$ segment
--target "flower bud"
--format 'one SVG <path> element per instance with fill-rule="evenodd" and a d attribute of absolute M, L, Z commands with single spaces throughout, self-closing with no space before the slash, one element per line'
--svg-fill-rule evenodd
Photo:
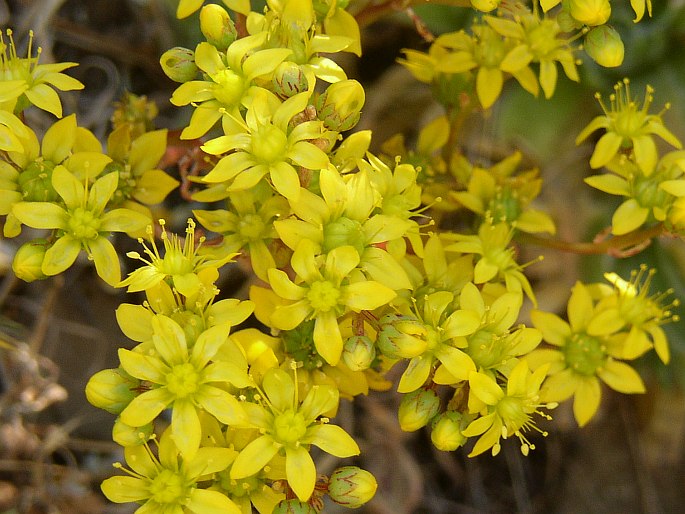
<path fill-rule="evenodd" d="M 216 4 L 208 4 L 203 7 L 200 12 L 200 27 L 201 31 L 208 43 L 214 46 L 220 51 L 225 51 L 237 39 L 237 32 L 234 24 L 228 12 L 222 7 Z"/>
<path fill-rule="evenodd" d="M 667 219 L 670 228 L 680 234 L 685 234 L 685 197 L 678 197 L 673 203 L 668 212 Z"/>
<path fill-rule="evenodd" d="M 136 396 L 135 389 L 140 386 L 140 381 L 132 377 L 120 368 L 114 369 L 106 369 L 98 372 L 91 377 L 88 382 L 85 389 L 86 396 L 89 402 L 96 407 L 103 409 L 113 414 L 120 414 Z"/>
<path fill-rule="evenodd" d="M 318 118 L 323 121 L 325 126 L 330 129 L 340 132 L 348 130 L 354 127 L 359 120 L 362 107 L 365 101 L 365 93 L 361 84 L 357 80 L 348 79 L 331 84 L 319 97 L 316 104 Z"/>
<path fill-rule="evenodd" d="M 432 423 L 431 439 L 434 445 L 438 450 L 445 451 L 453 451 L 460 447 L 465 443 L 467 439 L 461 432 L 461 427 L 462 415 L 455 411 L 448 411 L 436 416 Z"/>
<path fill-rule="evenodd" d="M 48 242 L 44 239 L 35 239 L 24 244 L 19 248 L 15 254 L 12 264 L 12 268 L 17 278 L 29 282 L 46 278 L 42 270 L 42 265 L 47 248 Z"/>
<path fill-rule="evenodd" d="M 376 350 L 373 342 L 367 335 L 356 335 L 347 339 L 343 347 L 342 360 L 348 368 L 353 371 L 362 371 L 368 369 L 373 362 L 376 356 Z"/>
<path fill-rule="evenodd" d="M 569 5 L 569 11 L 572 17 L 579 22 L 589 26 L 593 26 L 602 25 L 608 21 L 611 13 L 611 8 L 609 0 L 570 0 Z"/>
<path fill-rule="evenodd" d="M 282 99 L 286 99 L 302 92 L 307 91 L 309 84 L 307 79 L 301 67 L 296 63 L 289 61 L 284 61 L 274 70 L 272 80 L 274 88 L 274 92 Z"/>
<path fill-rule="evenodd" d="M 420 321 L 413 317 L 395 314 L 389 314 L 384 316 L 379 320 L 380 330 L 376 343 L 380 351 L 386 356 L 393 359 L 402 358 L 412 358 L 424 353 L 427 348 L 428 343 L 425 337 L 427 334 L 427 329 Z"/>
<path fill-rule="evenodd" d="M 132 446 L 136 446 L 142 444 L 150 439 L 153 433 L 153 424 L 152 422 L 142 427 L 133 427 L 122 422 L 119 417 L 117 417 L 113 426 L 112 433 L 112 440 L 123 447 Z"/>
<path fill-rule="evenodd" d="M 291 499 L 287 500 L 281 500 L 272 511 L 272 514 L 318 514 L 315 508 L 309 504 L 296 499 Z"/>
<path fill-rule="evenodd" d="M 494 10 L 499 6 L 500 0 L 471 0 L 472 7 L 482 12 L 490 12 Z"/>
<path fill-rule="evenodd" d="M 328 494 L 333 501 L 348 508 L 357 508 L 363 505 L 372 499 L 375 494 L 377 487 L 377 482 L 375 478 L 371 473 L 356 466 L 345 466 L 336 469 L 330 477 L 328 488 Z"/>
<path fill-rule="evenodd" d="M 619 34 L 612 28 L 604 25 L 591 29 L 585 37 L 584 49 L 587 54 L 598 64 L 604 67 L 616 67 L 622 64 L 624 56 L 624 46 Z"/>
<path fill-rule="evenodd" d="M 195 79 L 199 71 L 194 60 L 194 51 L 181 47 L 174 47 L 163 53 L 160 59 L 160 64 L 165 74 L 173 81 L 181 83 L 187 82 Z"/>
<path fill-rule="evenodd" d="M 408 432 L 415 431 L 427 425 L 431 420 L 438 413 L 440 405 L 440 400 L 435 391 L 421 388 L 405 395 L 402 399 L 398 411 L 399 423 L 402 430 Z"/>

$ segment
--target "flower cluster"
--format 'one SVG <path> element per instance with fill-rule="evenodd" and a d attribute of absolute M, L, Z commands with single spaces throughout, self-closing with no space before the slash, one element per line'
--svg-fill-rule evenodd
<path fill-rule="evenodd" d="M 561 401 L 573 397 L 573 412 L 579 425 L 585 425 L 597 411 L 601 397 L 600 381 L 617 391 L 624 393 L 638 393 L 646 391 L 640 375 L 625 361 L 634 360 L 653 348 L 664 363 L 669 361 L 669 351 L 666 337 L 661 327 L 665 323 L 679 320 L 671 309 L 680 303 L 676 300 L 667 305 L 663 302 L 670 293 L 649 295 L 650 283 L 655 270 L 642 267 L 631 275 L 629 282 L 612 272 L 604 275 L 612 285 L 602 284 L 585 285 L 579 282 L 575 285 L 568 303 L 568 322 L 554 314 L 533 310 L 532 317 L 534 326 L 542 331 L 544 340 L 552 347 L 533 350 L 526 359 L 534 369 L 546 368 L 549 375 L 541 391 L 541 397 L 546 401 Z"/>
<path fill-rule="evenodd" d="M 601 100 L 601 95 L 597 94 L 605 114 L 598 116 L 577 136 L 577 143 L 582 142 L 597 130 L 606 130 L 597 142 L 590 160 L 591 168 L 607 167 L 610 173 L 588 177 L 586 181 L 589 185 L 607 193 L 626 197 L 612 217 L 612 234 L 622 235 L 638 229 L 646 224 L 665 223 L 676 231 L 683 231 L 682 202 L 677 200 L 685 195 L 685 151 L 671 151 L 659 159 L 655 136 L 659 137 L 679 150 L 683 144 L 663 125 L 662 114 L 650 114 L 649 109 L 652 101 L 653 89 L 647 85 L 642 107 L 631 97 L 628 78 L 614 86 L 614 93 L 610 96 L 611 108 L 605 107 Z"/>

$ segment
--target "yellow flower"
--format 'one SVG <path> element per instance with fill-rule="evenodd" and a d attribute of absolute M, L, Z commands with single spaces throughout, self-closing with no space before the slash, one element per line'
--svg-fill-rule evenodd
<path fill-rule="evenodd" d="M 607 167 L 612 173 L 587 177 L 585 183 L 609 194 L 622 196 L 626 198 L 615 211 L 612 217 L 612 234 L 617 235 L 626 234 L 641 227 L 646 223 L 657 221 L 665 222 L 677 197 L 685 195 L 685 181 L 683 177 L 685 170 L 685 151 L 675 151 L 667 154 L 657 163 L 654 169 L 650 169 L 645 173 L 632 161 L 620 159 L 609 163 Z"/>
<path fill-rule="evenodd" d="M 601 396 L 600 380 L 616 391 L 627 393 L 640 393 L 645 391 L 643 382 L 635 370 L 627 364 L 618 360 L 624 358 L 623 344 L 615 344 L 625 339 L 614 334 L 622 327 L 617 323 L 602 323 L 588 287 L 578 281 L 574 287 L 568 303 L 568 323 L 552 313 L 535 310 L 531 313 L 532 322 L 542 333 L 544 341 L 557 348 L 533 350 L 526 358 L 533 369 L 549 364 L 549 374 L 540 393 L 543 401 L 562 401 L 574 396 L 573 410 L 575 418 L 580 426 L 587 424 L 599 407 Z"/>
<path fill-rule="evenodd" d="M 560 63 L 567 77 L 576 82 L 580 80 L 577 70 L 574 49 L 570 47 L 571 39 L 565 39 L 564 34 L 556 18 L 541 17 L 532 13 L 524 13 L 512 20 L 490 16 L 485 17 L 486 22 L 499 34 L 516 42 L 514 46 L 504 58 L 500 66 L 503 71 L 514 73 L 525 68 L 532 62 L 538 62 L 540 66 L 539 78 L 540 84 L 546 97 L 550 98 L 553 94 L 556 86 L 558 72 L 556 62 Z"/>
<path fill-rule="evenodd" d="M 488 169 L 470 165 L 470 177 L 466 191 L 451 191 L 451 196 L 466 208 L 480 215 L 484 218 L 506 223 L 521 231 L 531 233 L 542 232 L 555 233 L 554 223 L 547 213 L 530 207 L 531 202 L 537 197 L 541 189 L 542 181 L 538 176 L 540 170 L 532 169 L 513 175 L 522 158 L 521 152 L 516 152 Z"/>
<path fill-rule="evenodd" d="M 59 200 L 59 196 L 52 184 L 52 173 L 56 166 L 60 165 L 80 180 L 89 182 L 95 179 L 112 159 L 101 153 L 101 145 L 92 133 L 86 129 L 78 127 L 75 115 L 68 116 L 54 123 L 46 132 L 41 143 L 32 130 L 14 121 L 13 116 L 6 114 L 3 125 L 10 129 L 14 137 L 9 140 L 12 147 L 7 149 L 7 154 L 0 159 L 0 215 L 8 215 L 4 228 L 4 236 L 15 237 L 22 231 L 20 225 L 12 213 L 12 205 L 20 201 L 35 202 L 54 202 Z"/>
<path fill-rule="evenodd" d="M 82 248 L 94 262 L 98 275 L 110 285 L 116 286 L 120 279 L 120 266 L 118 256 L 112 244 L 107 238 L 111 232 L 127 232 L 141 229 L 149 222 L 148 218 L 137 212 L 122 208 L 104 211 L 117 186 L 118 178 L 117 173 L 110 173 L 100 178 L 90 187 L 79 180 L 63 166 L 59 165 L 52 171 L 52 186 L 64 203 L 65 207 L 49 202 L 20 202 L 13 205 L 12 213 L 20 222 L 32 227 L 42 229 L 58 229 L 58 237 L 52 246 L 46 251 L 42 266 L 43 273 L 49 276 L 61 273 L 73 264 Z"/>
<path fill-rule="evenodd" d="M 205 410 L 226 425 L 244 425 L 247 421 L 247 416 L 238 400 L 225 389 L 228 384 L 240 388 L 250 387 L 253 383 L 246 370 L 231 362 L 214 359 L 221 347 L 225 344 L 230 326 L 226 324 L 218 325 L 203 331 L 190 349 L 182 327 L 167 316 L 155 315 L 152 319 L 152 352 L 119 349 L 120 366 L 130 375 L 150 384 L 150 388 L 134 398 L 120 414 L 122 422 L 132 426 L 142 426 L 152 421 L 166 408 L 172 407 L 171 432 L 175 443 L 183 456 L 191 459 L 197 454 L 201 441 L 201 427 L 198 411 Z"/>
<path fill-rule="evenodd" d="M 290 487 L 301 501 L 307 501 L 314 490 L 316 479 L 316 468 L 308 450 L 312 444 L 326 452 L 341 458 L 359 455 L 359 448 L 352 438 L 340 427 L 328 423 L 328 419 L 320 416 L 338 407 L 338 390 L 330 385 L 313 386 L 303 399 L 299 398 L 297 383 L 288 372 L 275 367 L 266 373 L 261 385 L 264 395 L 259 395 L 257 403 L 244 402 L 243 406 L 248 412 L 251 425 L 259 429 L 261 434 L 241 450 L 230 470 L 231 478 L 238 480 L 258 473 L 279 453 L 285 453 L 286 478 Z"/>
<path fill-rule="evenodd" d="M 185 512 L 197 514 L 242 514 L 236 504 L 220 492 L 201 488 L 197 483 L 203 481 L 208 477 L 227 468 L 233 459 L 235 452 L 228 448 L 207 447 L 199 449 L 194 456 L 179 455 L 179 451 L 169 428 L 160 437 L 158 456 L 154 455 L 147 443 L 141 445 L 127 446 L 124 450 L 124 455 L 131 470 L 115 465 L 130 476 L 116 476 L 106 479 L 101 486 L 103 492 L 108 499 L 116 503 L 138 502 L 142 504 L 135 512 L 139 514 L 158 512 L 178 514 Z"/>
<path fill-rule="evenodd" d="M 485 406 L 480 416 L 469 424 L 462 434 L 468 437 L 480 436 L 468 457 L 474 457 L 491 448 L 493 457 L 500 452 L 500 439 L 516 435 L 520 440 L 522 454 L 528 455 L 529 450 L 536 448 L 524 435 L 524 431 L 535 430 L 544 435 L 548 434 L 539 429 L 532 418 L 535 413 L 547 419 L 552 418 L 540 410 L 541 407 L 552 408 L 556 407 L 556 403 L 540 403 L 540 387 L 545 377 L 547 366 L 541 366 L 532 374 L 526 361 L 520 361 L 514 368 L 506 379 L 506 393 L 498 382 L 489 375 L 481 372 L 472 371 L 469 376 L 470 395 L 478 399 L 473 404 L 481 404 Z"/>
<path fill-rule="evenodd" d="M 181 133 L 181 139 L 195 139 L 202 136 L 213 127 L 218 120 L 228 122 L 233 118 L 240 118 L 240 109 L 252 104 L 255 92 L 263 91 L 260 102 L 266 102 L 271 109 L 278 105 L 278 99 L 273 93 L 255 85 L 255 79 L 272 73 L 276 68 L 293 51 L 287 48 L 259 49 L 265 42 L 267 33 L 260 33 L 239 39 L 229 46 L 226 52 L 221 52 L 214 46 L 205 42 L 198 44 L 195 51 L 195 63 L 209 80 L 193 80 L 180 85 L 172 95 L 171 101 L 176 107 L 191 104 L 196 107 L 188 125 Z"/>
<path fill-rule="evenodd" d="M 402 393 L 408 393 L 420 389 L 437 366 L 442 366 L 458 381 L 467 380 L 470 372 L 476 370 L 474 363 L 464 350 L 466 345 L 463 337 L 474 332 L 480 325 L 480 317 L 472 311 L 465 309 L 453 309 L 454 294 L 446 291 L 439 291 L 424 297 L 417 307 L 417 320 L 424 333 L 419 335 L 424 342 L 423 346 L 419 346 L 419 352 L 412 357 L 400 380 L 397 390 Z"/>
<path fill-rule="evenodd" d="M 114 203 L 130 208 L 141 210 L 151 216 L 148 209 L 141 206 L 158 204 L 162 202 L 171 191 L 178 187 L 180 183 L 165 172 L 156 168 L 166 151 L 167 130 L 158 130 L 147 132 L 133 139 L 132 132 L 132 125 L 124 124 L 111 132 L 108 138 L 107 153 L 113 161 L 106 166 L 105 171 L 117 171 L 119 175 L 119 184 L 113 198 Z"/>
<path fill-rule="evenodd" d="M 634 359 L 653 348 L 664 363 L 668 363 L 670 356 L 667 338 L 661 326 L 666 323 L 679 321 L 679 316 L 673 314 L 671 309 L 681 304 L 677 298 L 666 305 L 664 300 L 673 293 L 672 289 L 648 296 L 653 275 L 657 273 L 655 269 L 648 269 L 646 265 L 642 265 L 639 270 L 631 272 L 630 280 L 626 281 L 613 272 L 604 274 L 605 279 L 614 285 L 613 291 L 598 302 L 597 308 L 599 313 L 592 323 L 616 326 L 629 330 L 624 341 L 621 342 L 622 353 L 621 357 L 625 359 Z"/>
<path fill-rule="evenodd" d="M 372 310 L 391 301 L 397 295 L 393 290 L 375 281 L 362 281 L 346 283 L 349 273 L 359 265 L 359 255 L 352 246 L 341 246 L 333 249 L 325 255 L 323 270 L 317 261 L 317 244 L 307 240 L 302 240 L 292 256 L 291 266 L 303 284 L 292 282 L 285 272 L 273 268 L 268 270 L 269 283 L 277 295 L 294 303 L 276 307 L 271 317 L 271 325 L 281 330 L 293 330 L 305 320 L 314 318 L 315 322 L 313 337 L 317 352 L 331 365 L 337 365 L 344 345 L 338 322 L 339 317 L 350 311 Z"/>
<path fill-rule="evenodd" d="M 319 177 L 320 196 L 303 188 L 297 200 L 290 200 L 293 216 L 287 219 L 275 221 L 274 225 L 283 243 L 294 251 L 303 239 L 315 242 L 324 253 L 341 246 L 352 246 L 360 256 L 359 269 L 372 279 L 396 290 L 412 287 L 406 273 L 396 258 L 383 248 L 384 244 L 400 239 L 409 232 L 415 222 L 384 214 L 372 214 L 380 202 L 378 191 L 374 188 L 368 173 L 363 170 L 343 176 L 332 166 L 321 170 Z"/>
<path fill-rule="evenodd" d="M 53 88 L 63 91 L 67 91 L 83 89 L 83 84 L 77 80 L 61 72 L 78 64 L 72 62 L 48 64 L 38 64 L 40 53 L 40 47 L 36 56 L 32 56 L 33 31 L 29 33 L 28 49 L 26 58 L 18 58 L 12 32 L 7 28 L 8 46 L 0 32 L 0 109 L 18 114 L 31 104 L 54 115 L 58 118 L 62 118 L 62 106 L 59 97 Z"/>
<path fill-rule="evenodd" d="M 653 90 L 650 86 L 646 87 L 645 98 L 641 109 L 631 96 L 629 86 L 630 82 L 627 78 L 614 86 L 614 93 L 610 96 L 611 108 L 607 109 L 601 100 L 600 93 L 595 94 L 605 115 L 595 117 L 581 132 L 576 139 L 577 145 L 598 129 L 607 130 L 596 143 L 589 165 L 594 169 L 599 168 L 607 164 L 618 155 L 626 152 L 644 174 L 648 175 L 654 170 L 658 157 L 656 145 L 652 135 L 657 135 L 676 148 L 682 148 L 680 141 L 663 125 L 661 114 L 648 114 L 653 97 Z"/>
<path fill-rule="evenodd" d="M 538 330 L 520 325 L 514 326 L 518 318 L 522 302 L 522 293 L 506 292 L 497 297 L 491 304 L 486 304 L 483 293 L 472 283 L 466 283 L 459 296 L 460 309 L 465 311 L 471 318 L 479 320 L 479 324 L 468 333 L 455 339 L 454 344 L 464 349 L 479 370 L 496 371 L 506 375 L 519 357 L 524 356 L 538 346 L 541 340 L 541 334 Z M 448 370 L 441 368 L 435 373 L 434 382 L 442 384 L 453 384 L 459 381 Z"/>
<path fill-rule="evenodd" d="M 309 92 L 300 93 L 288 99 L 272 111 L 269 107 L 265 91 L 256 93 L 254 100 L 247 112 L 245 120 L 234 118 L 230 127 L 226 123 L 224 127 L 226 135 L 210 140 L 201 147 L 204 151 L 215 156 L 227 153 L 203 179 L 205 183 L 220 185 L 226 192 L 241 191 L 254 187 L 267 174 L 275 189 L 286 198 L 296 199 L 300 191 L 300 178 L 295 166 L 317 171 L 328 166 L 328 155 L 309 141 L 319 138 L 325 131 L 320 121 L 306 121 L 290 128 L 291 120 L 308 106 Z"/>
<path fill-rule="evenodd" d="M 522 271 L 522 267 L 516 262 L 514 257 L 515 253 L 513 248 L 509 246 L 513 233 L 512 229 L 505 223 L 499 223 L 493 224 L 487 221 L 481 224 L 477 235 L 455 234 L 450 234 L 450 239 L 458 241 L 445 247 L 445 251 L 454 251 L 479 255 L 474 268 L 474 284 L 482 284 L 492 281 L 504 282 L 508 291 L 517 292 L 522 291 L 536 304 L 535 296 L 528 280 Z"/>
<path fill-rule="evenodd" d="M 249 255 L 252 268 L 257 276 L 267 282 L 267 272 L 269 268 L 277 267 L 269 246 L 277 237 L 273 224 L 273 220 L 288 216 L 290 210 L 287 200 L 266 187 L 256 187 L 249 190 L 229 194 L 229 206 L 231 210 L 218 209 L 210 210 L 194 210 L 193 213 L 201 224 L 207 229 L 222 235 L 224 239 L 218 244 L 211 247 L 212 254 L 216 256 L 244 251 Z"/>
<path fill-rule="evenodd" d="M 146 264 L 131 272 L 128 277 L 119 283 L 118 287 L 128 286 L 127 291 L 132 292 L 146 290 L 153 287 L 164 280 L 171 279 L 174 287 L 179 293 L 187 297 L 195 295 L 204 287 L 216 279 L 214 275 L 220 266 L 232 260 L 235 254 L 231 254 L 218 259 L 212 259 L 210 255 L 199 255 L 198 251 L 204 240 L 200 238 L 198 247 L 195 246 L 195 224 L 192 219 L 188 219 L 188 226 L 186 230 L 186 236 L 182 243 L 176 234 L 168 235 L 165 229 L 165 220 L 160 220 L 165 251 L 161 257 L 154 238 L 152 226 L 149 225 L 147 230 L 152 249 L 145 245 L 142 239 L 139 239 L 149 260 L 143 257 L 137 252 L 127 252 L 128 257 L 142 261 Z"/>

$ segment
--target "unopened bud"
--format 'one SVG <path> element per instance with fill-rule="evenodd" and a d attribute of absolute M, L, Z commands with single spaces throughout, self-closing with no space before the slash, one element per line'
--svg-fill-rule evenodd
<path fill-rule="evenodd" d="M 290 499 L 286 500 L 281 500 L 272 511 L 272 514 L 318 514 L 315 508 L 309 504 L 296 499 Z"/>
<path fill-rule="evenodd" d="M 307 91 L 309 84 L 307 79 L 301 67 L 296 63 L 289 61 L 284 61 L 274 71 L 272 80 L 274 88 L 274 92 L 284 100 L 302 92 Z"/>
<path fill-rule="evenodd" d="M 384 316 L 379 320 L 380 330 L 378 334 L 377 343 L 378 349 L 386 356 L 390 358 L 411 358 L 416 357 L 422 354 L 427 350 L 428 343 L 426 339 L 427 331 L 426 326 L 414 317 L 396 314 L 389 314 Z"/>
<path fill-rule="evenodd" d="M 570 0 L 569 5 L 569 12 L 574 19 L 583 24 L 590 26 L 602 25 L 607 22 L 611 14 L 611 8 L 609 0 Z"/>
<path fill-rule="evenodd" d="M 105 410 L 113 414 L 120 414 L 136 396 L 135 389 L 140 386 L 140 381 L 132 377 L 120 368 L 102 370 L 94 374 L 89 380 L 85 389 L 86 398 L 94 406 Z"/>
<path fill-rule="evenodd" d="M 667 221 L 672 229 L 680 234 L 685 234 L 685 197 L 678 197 L 673 203 L 668 213 Z"/>
<path fill-rule="evenodd" d="M 22 245 L 15 254 L 12 264 L 12 268 L 16 276 L 20 279 L 29 282 L 46 278 L 42 270 L 42 265 L 48 244 L 45 239 L 36 239 Z"/>
<path fill-rule="evenodd" d="M 373 342 L 367 335 L 356 335 L 347 339 L 344 345 L 342 356 L 342 360 L 348 368 L 353 371 L 362 371 L 368 369 L 373 362 L 376 356 L 376 350 Z"/>
<path fill-rule="evenodd" d="M 356 466 L 345 466 L 335 470 L 330 478 L 328 486 L 328 494 L 333 501 L 348 508 L 357 508 L 363 505 L 372 499 L 377 489 L 377 482 L 375 478 L 371 473 Z"/>
<path fill-rule="evenodd" d="M 114 442 L 124 447 L 140 445 L 149 440 L 153 433 L 153 423 L 149 423 L 142 427 L 133 427 L 122 422 L 118 416 L 113 426 L 112 433 L 112 438 Z"/>
<path fill-rule="evenodd" d="M 204 6 L 200 12 L 200 27 L 201 31 L 208 43 L 214 46 L 220 51 L 225 51 L 237 39 L 237 32 L 234 23 L 229 14 L 224 8 L 216 4 L 209 4 Z"/>
<path fill-rule="evenodd" d="M 163 53 L 160 59 L 160 64 L 165 74 L 173 81 L 181 83 L 187 82 L 195 79 L 199 71 L 194 60 L 194 52 L 189 49 L 181 47 L 174 47 Z"/>
<path fill-rule="evenodd" d="M 621 66 L 624 56 L 624 46 L 619 34 L 612 28 L 604 25 L 591 29 L 585 37 L 584 48 L 586 53 L 598 64 L 606 68 Z"/>
<path fill-rule="evenodd" d="M 497 8 L 500 4 L 500 0 L 471 0 L 472 7 L 482 12 L 490 12 Z"/>
<path fill-rule="evenodd" d="M 438 450 L 445 451 L 453 451 L 460 447 L 466 442 L 467 438 L 463 435 L 461 429 L 462 419 L 463 415 L 455 411 L 447 411 L 437 416 L 432 423 L 431 440 L 433 444 Z"/>
<path fill-rule="evenodd" d="M 398 411 L 399 423 L 402 430 L 408 432 L 413 432 L 427 425 L 438 413 L 440 405 L 440 400 L 435 391 L 421 388 L 405 395 L 402 399 Z"/>
<path fill-rule="evenodd" d="M 365 93 L 361 84 L 357 81 L 352 79 L 348 79 L 331 84 L 319 97 L 316 104 L 318 118 L 323 121 L 327 128 L 340 132 L 348 130 L 354 127 L 359 120 L 362 108 L 365 101 Z"/>

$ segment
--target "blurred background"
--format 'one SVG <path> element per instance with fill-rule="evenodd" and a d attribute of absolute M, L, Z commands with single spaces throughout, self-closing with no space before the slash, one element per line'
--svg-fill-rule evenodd
<path fill-rule="evenodd" d="M 551 435 L 535 441 L 537 449 L 524 458 L 515 444 L 504 444 L 500 455 L 468 459 L 465 451 L 446 453 L 435 450 L 426 432 L 401 433 L 396 419 L 398 399 L 391 393 L 376 394 L 342 405 L 339 422 L 355 435 L 365 456 L 357 463 L 372 470 L 380 482 L 377 496 L 362 512 L 374 514 L 598 513 L 635 514 L 680 513 L 685 503 L 685 327 L 682 321 L 667 326 L 673 358 L 667 367 L 650 356 L 637 363 L 649 392 L 628 398 L 605 389 L 599 414 L 585 429 L 578 429 L 567 404 L 556 409 L 553 421 L 544 427 Z M 116 348 L 132 346 L 119 331 L 113 312 L 120 303 L 140 300 L 104 285 L 86 260 L 52 280 L 29 284 L 15 280 L 10 267 L 13 253 L 23 240 L 0 240 L 0 514 L 109 514 L 134 512 L 132 505 L 108 505 L 99 491 L 99 483 L 113 473 L 112 463 L 123 459 L 119 448 L 110 438 L 113 416 L 87 404 L 83 391 L 88 378 L 97 371 L 117 365 Z M 591 174 L 588 163 L 591 146 L 576 147 L 575 136 L 601 110 L 593 95 L 597 90 L 608 96 L 615 82 L 630 76 L 632 92 L 642 99 L 645 84 L 655 87 L 654 113 L 670 101 L 664 122 L 681 140 L 685 140 L 685 2 L 653 0 L 654 16 L 634 26 L 629 1 L 615 0 L 613 20 L 626 45 L 626 60 L 620 68 L 603 71 L 584 56 L 580 85 L 561 77 L 553 100 L 535 99 L 510 82 L 489 115 L 468 121 L 463 153 L 474 162 L 487 167 L 517 149 L 523 153 L 526 167 L 539 167 L 545 180 L 539 206 L 548 209 L 558 226 L 558 237 L 570 241 L 589 241 L 609 223 L 616 201 L 585 186 L 581 179 Z M 176 21 L 173 0 L 0 0 L 0 27 L 12 27 L 17 45 L 24 53 L 29 29 L 34 31 L 34 46 L 42 49 L 41 62 L 72 61 L 80 64 L 69 72 L 85 84 L 85 90 L 61 95 L 66 114 L 75 112 L 80 123 L 106 142 L 114 103 L 127 91 L 144 96 L 158 104 L 157 128 L 177 129 L 186 122 L 190 113 L 172 107 L 168 100 L 176 85 L 162 73 L 157 60 L 163 51 L 174 46 L 193 47 L 199 36 L 196 19 Z M 399 9 L 363 28 L 363 58 L 344 57 L 341 64 L 367 88 L 367 102 L 359 127 L 374 130 L 374 148 L 399 131 L 411 142 L 422 125 L 440 114 L 426 85 L 420 84 L 395 62 L 402 48 L 428 49 L 405 11 Z M 674 295 L 685 300 L 685 246 L 681 240 L 660 240 L 630 259 L 586 258 L 535 247 L 521 247 L 521 263 L 543 254 L 546 260 L 527 268 L 542 309 L 563 314 L 571 287 L 576 280 L 600 280 L 603 271 L 614 269 L 625 277 L 642 263 L 658 269 L 652 291 L 674 290 Z M 461 29 L 471 15 L 469 9 L 431 4 L 414 8 L 433 34 Z M 170 197 L 159 214 L 183 227 L 191 207 L 177 196 Z M 246 278 L 235 268 L 222 277 L 222 294 L 244 296 Z M 34 109 L 27 111 L 26 122 L 40 135 L 55 119 Z M 336 463 L 322 460 L 321 471 L 332 470 Z M 352 2 L 357 9 L 371 2 Z M 120 240 L 122 250 L 132 243 Z"/>

